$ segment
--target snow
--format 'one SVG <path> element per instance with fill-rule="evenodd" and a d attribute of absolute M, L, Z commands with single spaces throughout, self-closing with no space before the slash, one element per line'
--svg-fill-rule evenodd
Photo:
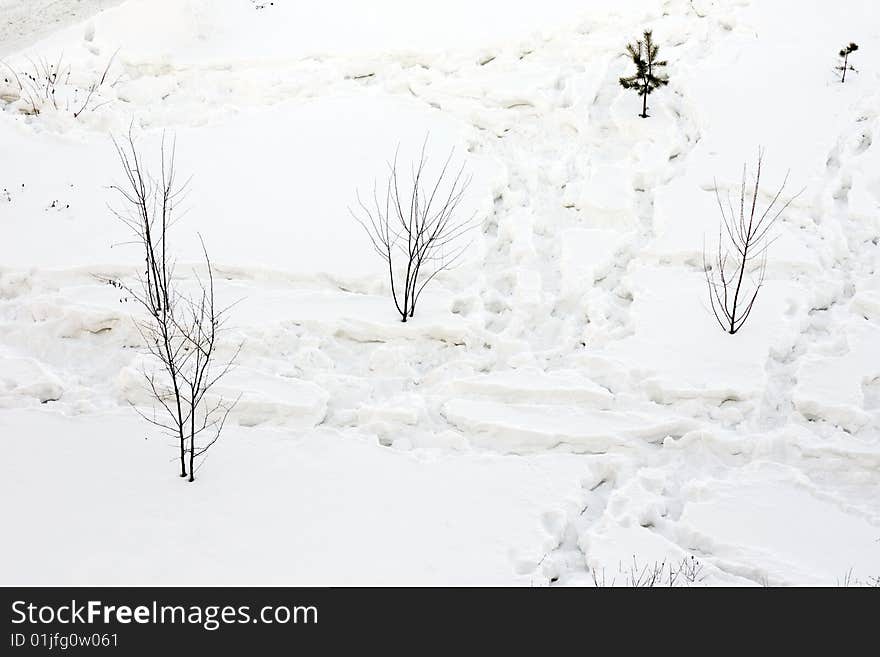
<path fill-rule="evenodd" d="M 624 446 L 638 440 L 649 442 L 659 442 L 670 436 L 681 436 L 691 425 L 685 420 L 658 418 L 631 412 L 623 413 L 611 411 L 586 411 L 569 407 L 555 407 L 532 403 L 527 405 L 467 400 L 454 398 L 446 403 L 443 414 L 450 422 L 472 436 L 477 445 L 487 444 L 500 451 L 518 452 L 536 450 L 555 450 L 561 448 L 572 452 L 605 453 L 618 443 Z"/>
<path fill-rule="evenodd" d="M 226 437 L 226 449 L 211 456 L 204 468 L 215 471 L 185 496 L 157 494 L 155 473 L 168 469 L 165 441 L 144 441 L 145 427 L 137 418 L 119 414 L 69 417 L 50 411 L 9 411 L 0 416 L 3 435 L 9 441 L 1 467 L 4 482 L 29 504 L 4 505 L 4 518 L 28 529 L 28 541 L 7 541 L 3 552 L 13 565 L 3 571 L 4 584 L 108 584 L 173 582 L 183 585 L 253 584 L 270 585 L 408 585 L 415 581 L 433 585 L 529 583 L 528 575 L 515 575 L 513 565 L 539 551 L 552 541 L 539 520 L 546 509 L 572 492 L 580 465 L 568 454 L 527 460 L 484 455 L 463 462 L 456 457 L 393 452 L 367 438 L 344 437 L 332 429 L 298 436 L 287 430 L 232 430 Z M 45 495 L 44 482 L 65 480 L 75 461 L 77 473 L 57 495 Z M 200 556 L 184 570 L 180 567 L 193 552 Z M 192 523 L 194 514 L 210 516 L 210 522 Z M 139 458 L 131 459 L 131 442 L 139 446 Z M 83 453 L 99 454 L 101 458 L 80 459 Z M 38 570 L 22 566 L 31 562 L 44 565 Z"/>
<path fill-rule="evenodd" d="M 822 586 L 838 576 L 839 562 L 849 563 L 854 572 L 871 572 L 880 556 L 880 548 L 876 540 L 876 527 L 854 509 L 847 508 L 834 498 L 828 499 L 803 476 L 776 465 L 763 464 L 752 468 L 746 468 L 730 480 L 697 480 L 686 490 L 685 505 L 681 520 L 682 530 L 691 534 L 690 541 L 730 562 L 738 562 L 735 568 L 744 570 L 756 563 L 766 563 L 784 580 Z M 848 536 L 847 544 L 838 544 L 837 536 Z M 823 527 L 822 533 L 814 531 L 817 523 Z"/>
<path fill-rule="evenodd" d="M 34 3 L 0 0 L 0 56 L 14 71 L 64 55 L 72 77 L 59 88 L 61 107 L 29 116 L 13 84 L 0 80 L 0 450 L 2 522 L 21 537 L 0 547 L 0 582 L 7 584 L 417 584 L 592 585 L 598 573 L 625 584 L 627 568 L 699 559 L 702 585 L 834 585 L 851 571 L 861 582 L 880 575 L 880 73 L 871 65 L 880 40 L 876 9 L 868 0 L 843 0 L 831 15 L 819 1 L 671 0 L 413 3 L 330 0 L 315 7 L 281 0 L 262 8 L 250 0 L 152 0 Z M 211 252 L 221 302 L 235 303 L 222 353 L 244 347 L 221 393 L 242 398 L 193 485 L 176 478 L 173 449 L 130 409 L 149 410 L 133 303 L 100 279 L 135 276 L 140 256 L 109 211 L 121 173 L 110 138 L 129 131 L 153 163 L 161 141 L 176 138 L 179 175 L 193 176 L 175 235 L 181 281 L 189 286 L 202 271 L 198 234 Z M 427 137 L 430 173 L 451 154 L 473 177 L 460 211 L 481 221 L 462 266 L 437 278 L 406 325 L 395 314 L 383 266 L 348 210 L 383 180 L 395 152 L 406 170 Z M 718 237 L 716 194 L 737 193 L 744 162 L 753 168 L 759 147 L 765 148 L 761 206 L 788 176 L 786 195 L 799 194 L 775 229 L 764 287 L 747 325 L 734 337 L 719 330 L 708 308 L 701 258 Z M 616 82 L 628 69 L 622 47 L 647 27 L 653 28 L 672 81 L 650 97 L 648 120 L 637 118 L 638 100 Z M 66 110 L 110 63 L 109 80 L 79 119 Z M 861 44 L 844 86 L 833 72 L 836 51 L 849 40 Z"/>
<path fill-rule="evenodd" d="M 99 11 L 121 3 L 121 0 L 28 0 L 24 3 L 20 0 L 0 0 L 0 58 L 31 42 L 35 36 L 41 36 L 56 30 L 60 27 L 81 21 Z"/>

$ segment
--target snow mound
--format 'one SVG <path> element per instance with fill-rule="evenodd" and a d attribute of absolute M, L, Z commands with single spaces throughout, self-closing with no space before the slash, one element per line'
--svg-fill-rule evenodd
<path fill-rule="evenodd" d="M 443 413 L 450 422 L 473 437 L 475 444 L 508 453 L 521 453 L 545 450 L 563 449 L 579 453 L 604 453 L 615 447 L 626 445 L 634 441 L 661 442 L 667 438 L 681 436 L 695 425 L 686 418 L 665 418 L 634 413 L 588 410 L 550 405 L 503 403 L 462 399 L 452 399 L 444 405 Z"/>

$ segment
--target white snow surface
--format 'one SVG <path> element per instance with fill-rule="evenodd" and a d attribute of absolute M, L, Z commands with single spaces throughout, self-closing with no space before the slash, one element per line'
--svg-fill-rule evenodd
<path fill-rule="evenodd" d="M 13 71 L 63 56 L 71 70 L 69 99 L 112 64 L 95 109 L 75 118 L 63 107 L 28 116 L 0 75 L 0 523 L 10 529 L 0 547 L 1 584 L 418 584 L 591 585 L 595 574 L 625 584 L 629 568 L 694 557 L 703 566 L 696 585 L 825 585 L 880 577 L 880 68 L 880 12 L 871 1 L 701 0 L 410 2 L 191 0 L 32 3 L 0 0 L 0 56 Z M 179 170 L 194 178 L 176 234 L 182 279 L 200 270 L 197 232 L 210 250 L 223 300 L 236 301 L 226 350 L 243 341 L 239 365 L 223 386 L 243 397 L 193 485 L 176 478 L 173 448 L 129 407 L 150 408 L 138 370 L 143 356 L 130 305 L 99 278 L 136 275 L 139 255 L 107 208 L 121 173 L 109 135 L 130 130 L 151 157 L 164 135 L 176 135 Z M 409 163 L 427 136 L 433 167 L 451 152 L 474 176 L 461 210 L 482 222 L 463 264 L 430 287 L 413 322 L 398 322 L 381 263 L 348 211 L 395 154 Z M 713 188 L 733 189 L 760 146 L 765 147 L 764 203 L 789 171 L 789 191 L 803 190 L 777 225 L 765 286 L 746 327 L 734 337 L 721 332 L 708 310 L 701 254 L 719 229 Z M 637 118 L 638 100 L 616 82 L 628 70 L 622 47 L 650 27 L 669 62 L 670 85 L 650 96 L 650 119 Z M 851 40 L 861 45 L 845 85 L 835 77 L 836 51 Z"/>
<path fill-rule="evenodd" d="M 0 0 L 0 56 L 4 56 L 33 41 L 35 37 L 43 36 L 71 23 L 77 23 L 104 9 L 120 4 L 123 0 Z"/>

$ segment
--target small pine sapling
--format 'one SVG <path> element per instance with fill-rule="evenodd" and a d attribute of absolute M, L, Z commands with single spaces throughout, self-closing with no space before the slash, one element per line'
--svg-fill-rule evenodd
<path fill-rule="evenodd" d="M 666 66 L 666 61 L 657 59 L 659 48 L 653 41 L 651 31 L 644 31 L 642 39 L 627 45 L 627 51 L 636 68 L 636 72 L 632 76 L 619 78 L 620 85 L 625 89 L 634 89 L 642 98 L 643 104 L 640 118 L 647 118 L 647 96 L 657 89 L 668 84 L 669 80 L 667 75 L 658 70 Z"/>
<path fill-rule="evenodd" d="M 856 43 L 852 42 L 839 51 L 839 56 L 842 60 L 842 63 L 835 69 L 842 72 L 841 82 L 845 84 L 846 73 L 849 71 L 858 72 L 848 61 L 848 57 L 860 48 Z"/>

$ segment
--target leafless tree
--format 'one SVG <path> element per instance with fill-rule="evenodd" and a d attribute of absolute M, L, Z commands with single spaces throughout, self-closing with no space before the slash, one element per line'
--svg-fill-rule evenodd
<path fill-rule="evenodd" d="M 703 265 L 711 309 L 719 325 L 725 331 L 732 335 L 737 333 L 749 318 L 765 279 L 768 247 L 777 239 L 770 232 L 777 220 L 799 194 L 785 201 L 781 201 L 788 179 L 788 174 L 764 211 L 759 213 L 758 206 L 763 159 L 763 151 L 759 149 L 756 172 L 752 189 L 747 186 L 747 167 L 744 165 L 739 195 L 739 208 L 735 209 L 729 192 L 724 202 L 716 184 L 715 190 L 716 199 L 721 213 L 717 251 L 711 261 L 704 247 Z"/>
<path fill-rule="evenodd" d="M 185 194 L 189 181 L 178 184 L 175 162 L 176 142 L 167 147 L 163 135 L 159 179 L 150 175 L 130 133 L 124 141 L 113 140 L 125 177 L 124 184 L 111 186 L 120 200 L 119 207 L 110 208 L 114 214 L 132 233 L 134 242 L 143 248 L 144 268 L 133 285 L 119 280 L 107 280 L 139 305 L 146 316 L 134 320 L 153 364 L 143 368 L 146 386 L 155 404 L 149 415 L 134 407 L 142 417 L 171 436 L 177 443 L 181 477 L 194 481 L 197 459 L 216 443 L 237 400 L 227 400 L 211 391 L 230 370 L 240 351 L 240 345 L 227 360 L 218 361 L 218 340 L 226 321 L 230 307 L 218 308 L 215 297 L 213 267 L 204 244 L 200 237 L 207 273 L 205 278 L 195 275 L 195 292 L 184 293 L 175 274 L 175 259 L 170 250 L 170 229 L 175 222 L 177 206 Z"/>
<path fill-rule="evenodd" d="M 449 155 L 436 178 L 430 179 L 427 171 L 427 138 L 422 147 L 419 161 L 412 164 L 409 184 L 402 191 L 398 163 L 398 151 L 388 166 L 389 170 L 383 194 L 379 192 L 378 182 L 374 184 L 371 200 L 364 202 L 358 192 L 358 211 L 349 210 L 353 218 L 364 228 L 375 250 L 386 264 L 394 303 L 403 323 L 414 316 L 417 304 L 425 287 L 439 274 L 457 266 L 470 243 L 466 235 L 478 225 L 474 214 L 464 220 L 456 216 L 472 178 L 464 175 L 464 163 L 457 169 L 450 168 L 455 149 Z"/>

